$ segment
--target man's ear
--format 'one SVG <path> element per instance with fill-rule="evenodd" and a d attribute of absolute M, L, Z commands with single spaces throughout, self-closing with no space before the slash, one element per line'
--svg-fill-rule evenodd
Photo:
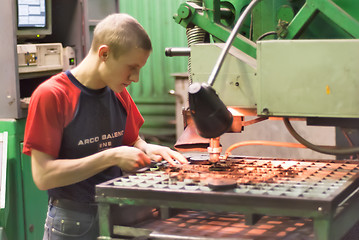
<path fill-rule="evenodd" d="M 109 53 L 109 47 L 106 45 L 101 45 L 98 49 L 98 54 L 99 58 L 103 61 L 106 61 L 108 59 Z"/>

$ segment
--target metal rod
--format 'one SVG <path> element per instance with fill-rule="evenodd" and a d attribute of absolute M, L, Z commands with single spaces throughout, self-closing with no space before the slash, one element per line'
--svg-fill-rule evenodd
<path fill-rule="evenodd" d="M 216 63 L 208 80 L 208 85 L 213 86 L 215 80 L 222 65 L 224 61 L 224 59 L 229 50 L 229 49 L 232 44 L 235 37 L 236 36 L 239 29 L 242 25 L 246 17 L 250 12 L 252 9 L 260 0 L 254 0 L 250 2 L 250 3 L 246 8 L 236 23 L 230 35 L 227 40 L 223 49 Z"/>
<path fill-rule="evenodd" d="M 166 48 L 165 51 L 165 56 L 169 57 L 180 56 L 190 56 L 190 52 L 191 52 L 190 48 L 176 48 L 172 47 L 174 48 Z"/>

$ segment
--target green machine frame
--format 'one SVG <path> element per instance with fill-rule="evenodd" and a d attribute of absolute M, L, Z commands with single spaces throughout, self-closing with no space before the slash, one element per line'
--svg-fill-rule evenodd
<path fill-rule="evenodd" d="M 246 22 L 239 31 L 232 43 L 232 53 L 227 54 L 223 66 L 224 70 L 218 73 L 218 80 L 212 85 L 227 106 L 237 106 L 241 108 L 257 108 L 257 114 L 262 116 L 348 118 L 359 119 L 359 113 L 355 110 L 348 113 L 343 107 L 353 109 L 358 99 L 356 94 L 352 94 L 351 88 L 356 85 L 357 79 L 346 72 L 356 71 L 355 60 L 356 42 L 359 36 L 359 2 L 351 0 L 342 1 L 320 0 L 275 1 L 271 0 L 261 0 L 253 9 L 252 14 L 247 16 Z M 209 36 L 206 41 L 191 45 L 191 60 L 190 79 L 196 82 L 206 82 L 214 65 L 212 58 L 217 59 L 223 47 L 218 44 L 226 41 L 237 18 L 250 1 L 204 1 L 190 1 L 180 5 L 178 12 L 174 17 L 175 21 L 189 30 L 195 26 L 204 30 Z M 322 98 L 317 93 L 318 84 L 328 78 L 328 74 L 337 77 L 326 84 L 327 94 L 335 100 L 329 104 L 326 97 Z M 286 97 L 290 93 L 295 93 L 297 99 L 285 98 L 295 105 L 301 104 L 301 111 L 292 110 L 296 107 L 288 106 L 283 102 L 279 103 L 272 99 L 281 96 Z M 306 98 L 309 93 L 319 106 L 316 110 L 310 110 L 312 103 L 303 101 L 298 103 L 298 99 Z M 302 72 L 309 71 L 317 73 L 310 75 L 297 75 L 293 79 L 293 71 L 303 66 Z M 330 109 L 326 106 L 339 101 L 343 101 L 341 108 Z M 283 90 L 283 82 L 299 86 L 288 90 Z M 318 64 L 321 60 L 321 55 L 323 59 L 333 58 L 333 62 L 325 62 Z M 266 90 L 268 85 L 277 90 L 274 94 Z M 205 61 L 201 60 L 203 53 L 210 55 Z M 231 64 L 229 55 L 238 60 Z M 305 85 L 308 89 L 302 92 L 300 85 Z M 275 80 L 279 75 L 283 77 L 283 81 Z M 341 92 L 345 95 L 334 95 L 333 92 Z M 341 64 L 343 59 L 350 64 Z M 253 69 L 248 73 L 248 65 Z M 305 53 L 303 49 L 312 49 Z M 348 78 L 343 81 L 341 75 Z M 243 77 L 246 80 L 235 80 Z M 317 56 L 314 61 L 311 56 Z M 237 91 L 233 86 L 235 82 Z M 330 92 L 332 85 L 334 91 Z M 268 70 L 273 72 L 268 75 Z M 219 49 L 215 48 L 216 43 Z"/>
<path fill-rule="evenodd" d="M 249 25 L 244 26 L 240 31 L 246 34 L 245 38 L 239 34 L 235 39 L 232 45 L 249 55 L 255 58 L 256 52 L 255 39 L 267 32 L 275 31 L 280 39 L 317 38 L 329 38 L 324 31 L 328 29 L 322 25 L 329 25 L 333 27 L 334 32 L 331 38 L 359 38 L 359 13 L 357 10 L 359 3 L 353 0 L 338 1 L 326 0 L 301 0 L 291 1 L 281 0 L 277 1 L 273 0 L 263 0 L 253 9 L 252 20 L 252 33 L 247 29 Z M 250 1 L 246 0 L 238 1 L 202 0 L 204 1 L 191 1 L 184 3 L 179 7 L 178 12 L 174 17 L 175 21 L 184 27 L 188 28 L 195 25 L 201 28 L 210 34 L 217 40 L 225 42 L 229 36 L 235 20 L 239 18 L 241 12 Z M 199 7 L 195 2 L 203 2 L 203 7 Z M 319 15 L 321 15 L 321 20 L 314 20 Z"/>
<path fill-rule="evenodd" d="M 4 227 L 2 235 L 0 233 L 0 239 L 6 240 L 21 239 L 34 239 L 32 240 L 42 239 L 44 226 L 44 220 L 46 216 L 47 208 L 47 195 L 46 191 L 40 191 L 35 185 L 32 178 L 31 167 L 31 161 L 29 156 L 22 154 L 22 145 L 24 132 L 24 128 L 26 119 L 14 120 L 16 119 L 0 120 L 0 132 L 8 132 L 8 148 L 6 180 L 6 191 L 5 208 L 0 210 L 0 226 Z"/>

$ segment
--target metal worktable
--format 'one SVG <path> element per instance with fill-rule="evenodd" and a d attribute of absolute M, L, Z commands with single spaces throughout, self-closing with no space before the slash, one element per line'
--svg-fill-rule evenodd
<path fill-rule="evenodd" d="M 114 204 L 122 206 L 127 205 L 150 206 L 162 209 L 185 209 L 221 212 L 236 212 L 244 215 L 246 224 L 255 226 L 262 216 L 295 217 L 312 220 L 315 239 L 322 240 L 340 239 L 359 219 L 359 181 L 358 177 L 359 171 L 358 164 L 354 161 L 329 161 L 296 160 L 231 156 L 228 160 L 215 165 L 209 164 L 192 164 L 179 167 L 172 167 L 165 164 L 145 172 L 125 176 L 97 185 L 96 190 L 96 200 L 99 204 L 100 226 L 100 239 L 112 239 L 113 227 L 109 219 L 110 213 L 110 205 Z M 213 184 L 213 179 L 220 183 L 234 180 L 236 184 L 227 188 L 221 188 L 227 185 Z M 148 232 L 147 239 L 157 239 Z M 162 217 L 168 217 L 166 212 L 162 212 Z"/>

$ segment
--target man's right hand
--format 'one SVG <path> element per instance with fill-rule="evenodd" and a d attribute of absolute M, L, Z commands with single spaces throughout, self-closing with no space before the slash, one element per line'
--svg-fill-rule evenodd
<path fill-rule="evenodd" d="M 132 172 L 136 170 L 147 166 L 151 164 L 151 160 L 144 152 L 139 149 L 134 147 L 125 146 L 121 146 L 119 147 L 118 147 L 106 150 L 107 151 L 108 151 L 115 162 L 115 164 L 119 167 L 124 171 L 128 172 Z"/>

